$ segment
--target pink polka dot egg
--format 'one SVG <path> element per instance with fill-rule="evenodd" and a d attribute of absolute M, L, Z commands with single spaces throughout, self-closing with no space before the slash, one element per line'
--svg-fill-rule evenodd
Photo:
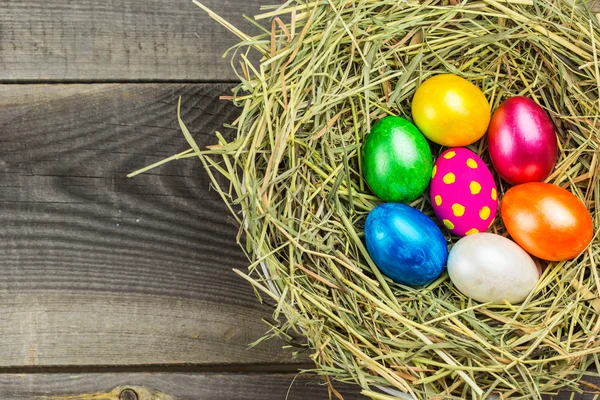
<path fill-rule="evenodd" d="M 450 148 L 439 156 L 433 168 L 430 190 L 430 198 L 436 215 L 449 231 L 455 235 L 462 236 L 486 231 L 492 224 L 496 215 L 498 204 L 497 188 L 490 170 L 479 156 L 466 148 Z"/>

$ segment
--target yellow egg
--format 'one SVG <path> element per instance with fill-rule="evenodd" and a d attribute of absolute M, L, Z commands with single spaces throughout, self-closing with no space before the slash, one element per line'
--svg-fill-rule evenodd
<path fill-rule="evenodd" d="M 489 103 L 480 89 L 470 82 L 458 76 L 451 74 L 443 74 L 432 77 L 420 85 L 416 91 L 412 103 L 412 114 L 415 124 L 428 139 L 439 144 L 450 147 L 460 147 L 469 145 L 481 138 L 487 130 L 491 116 Z"/>

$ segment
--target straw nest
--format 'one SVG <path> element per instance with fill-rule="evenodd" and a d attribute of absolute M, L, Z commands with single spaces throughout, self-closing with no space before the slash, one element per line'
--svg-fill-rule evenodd
<path fill-rule="evenodd" d="M 585 380 L 590 367 L 599 368 L 600 338 L 600 240 L 596 231 L 600 224 L 599 133 L 600 121 L 599 24 L 584 3 L 571 0 L 489 0 L 475 1 L 321 0 L 308 2 L 291 0 L 281 7 L 268 7 L 253 20 L 263 33 L 251 38 L 197 3 L 242 40 L 234 49 L 233 64 L 241 80 L 230 99 L 241 109 L 241 116 L 231 125 L 237 132 L 230 142 L 217 133 L 219 144 L 200 150 L 181 121 L 192 148 L 176 157 L 199 156 L 245 234 L 243 246 L 253 262 L 242 275 L 255 286 L 260 297 L 274 304 L 274 319 L 281 321 L 270 333 L 285 336 L 291 329 L 303 334 L 316 370 L 329 384 L 331 395 L 339 397 L 333 381 L 359 383 L 364 394 L 375 399 L 405 398 L 426 399 L 534 398 L 563 389 L 600 390 Z M 446 273 L 424 289 L 399 285 L 382 276 L 367 254 L 361 233 L 366 215 L 378 202 L 361 177 L 360 147 L 373 122 L 389 114 L 410 118 L 410 102 L 416 87 L 429 76 L 450 72 L 472 81 L 482 89 L 494 109 L 507 96 L 522 95 L 532 98 L 550 114 L 559 136 L 559 162 L 547 181 L 570 190 L 587 206 L 595 222 L 596 234 L 589 248 L 574 261 L 542 264 L 543 274 L 536 289 L 523 304 L 479 304 L 456 291 Z M 426 195 L 410 204 L 434 217 Z M 488 163 L 485 137 L 471 147 Z M 507 235 L 499 217 L 490 231 Z M 496 176 L 501 193 L 509 188 Z M 249 61 L 258 52 L 260 62 Z M 447 236 L 450 245 L 458 238 Z"/>

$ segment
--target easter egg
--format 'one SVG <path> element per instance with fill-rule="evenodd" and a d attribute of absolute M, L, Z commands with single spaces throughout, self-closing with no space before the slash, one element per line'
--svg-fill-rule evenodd
<path fill-rule="evenodd" d="M 363 147 L 363 158 L 362 163 L 363 175 L 369 187 L 375 195 L 385 201 L 402 202 L 409 202 L 415 199 L 423 193 L 429 183 L 433 163 L 431 151 L 425 138 L 413 124 L 404 118 L 393 116 L 388 116 L 375 123 L 365 140 Z"/>
<path fill-rule="evenodd" d="M 512 187 L 505 193 L 501 205 L 501 216 L 507 230 L 515 242 L 532 255 L 550 261 L 560 261 L 572 259 L 579 255 L 591 242 L 593 234 L 593 225 L 590 213 L 579 199 L 567 190 L 547 183 L 537 182 L 531 182 Z"/>
<path fill-rule="evenodd" d="M 436 279 L 444 269 L 448 253 L 444 236 L 435 223 L 423 213 L 409 206 L 398 203 L 384 203 L 374 208 L 368 215 L 365 223 L 364 234 L 368 253 L 381 272 L 396 282 L 413 286 L 425 285 Z"/>
<path fill-rule="evenodd" d="M 429 140 L 448 147 L 457 147 L 469 145 L 482 137 L 486 132 L 490 119 L 490 106 L 482 91 L 472 83 L 458 76 L 451 74 L 441 74 L 428 79 L 417 88 L 412 103 L 412 115 L 416 125 Z"/>
<path fill-rule="evenodd" d="M 558 149 L 557 140 L 551 120 L 541 107 L 532 100 L 525 97 L 513 97 L 504 101 L 493 114 L 488 131 L 488 145 L 492 164 L 503 179 L 512 184 L 519 184 L 528 182 L 541 181 L 547 178 L 554 168 L 557 159 Z"/>
<path fill-rule="evenodd" d="M 448 259 L 448 273 L 451 280 L 458 290 L 467 296 L 480 302 L 504 303 L 504 299 L 512 304 L 522 302 L 535 287 L 539 279 L 539 271 L 531 257 L 520 247 L 512 241 L 502 236 L 489 233 L 481 233 L 462 238 L 452 247 Z"/>
<path fill-rule="evenodd" d="M 433 169 L 430 190 L 430 198 L 435 213 L 439 220 L 455 235 L 463 236 L 486 231 L 494 221 L 498 206 L 497 188 L 491 173 L 481 158 L 473 152 L 465 148 L 451 148 L 440 155 L 436 161 Z"/>

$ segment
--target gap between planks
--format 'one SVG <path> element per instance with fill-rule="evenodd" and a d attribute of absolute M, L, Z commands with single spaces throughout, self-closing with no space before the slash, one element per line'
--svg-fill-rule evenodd
<path fill-rule="evenodd" d="M 166 84 L 164 85 L 173 84 L 229 84 L 236 85 L 240 83 L 240 80 L 228 79 L 217 80 L 205 79 L 200 79 L 196 80 L 192 79 L 140 79 L 136 80 L 118 79 L 85 79 L 81 80 L 77 79 L 65 79 L 43 80 L 36 79 L 34 80 L 10 79 L 0 79 L 0 85 L 78 85 L 125 84 Z"/>
<path fill-rule="evenodd" d="M 290 364 L 260 363 L 255 364 L 225 364 L 203 365 L 186 364 L 142 365 L 133 365 L 129 366 L 125 365 L 103 366 L 88 365 L 80 366 L 76 365 L 70 366 L 14 366 L 0 367 L 0 375 L 5 374 L 91 374 L 102 373 L 104 374 L 115 373 L 123 374 L 128 373 L 144 374 L 155 373 L 207 373 L 216 374 L 221 373 L 226 374 L 235 373 L 268 374 L 276 373 L 281 374 L 294 374 L 314 368 L 314 364 L 304 363 Z"/>

